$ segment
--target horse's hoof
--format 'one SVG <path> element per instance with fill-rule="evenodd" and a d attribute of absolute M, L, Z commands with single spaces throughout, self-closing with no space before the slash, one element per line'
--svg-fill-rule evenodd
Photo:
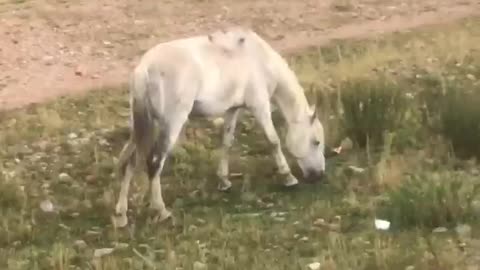
<path fill-rule="evenodd" d="M 161 210 L 157 210 L 151 209 L 156 212 L 153 214 L 152 221 L 155 223 L 162 223 L 170 219 L 173 219 L 173 217 L 170 211 L 165 209 Z"/>
<path fill-rule="evenodd" d="M 128 219 L 126 215 L 127 214 L 117 214 L 112 216 L 112 222 L 114 227 L 117 228 L 122 228 L 128 225 Z"/>
<path fill-rule="evenodd" d="M 296 187 L 299 183 L 299 182 L 295 177 L 291 176 L 290 178 L 289 176 L 283 184 L 283 186 L 287 188 L 291 188 Z"/>

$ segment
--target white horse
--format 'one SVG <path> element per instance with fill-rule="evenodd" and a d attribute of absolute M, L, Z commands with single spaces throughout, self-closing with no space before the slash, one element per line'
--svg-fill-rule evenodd
<path fill-rule="evenodd" d="M 190 117 L 224 117 L 223 147 L 217 174 L 220 179 L 218 188 L 224 191 L 230 189 L 228 158 L 240 109 L 245 108 L 249 110 L 263 130 L 272 147 L 273 154 L 280 174 L 284 176 L 284 185 L 289 187 L 298 184 L 298 180 L 292 173 L 282 151 L 280 141 L 271 118 L 271 98 L 275 102 L 287 123 L 286 146 L 289 151 L 296 159 L 304 177 L 310 179 L 320 179 L 325 171 L 325 149 L 323 128 L 315 113 L 315 106 L 310 107 L 303 90 L 296 76 L 287 63 L 271 46 L 252 30 L 236 27 L 206 35 L 176 40 L 159 44 L 147 51 L 135 69 L 131 78 L 131 118 L 133 129 L 129 140 L 122 150 L 119 160 L 119 174 L 122 180 L 118 201 L 116 205 L 117 225 L 121 227 L 127 225 L 128 193 L 130 183 L 137 165 L 146 167 L 151 186 L 150 207 L 158 212 L 157 219 L 161 221 L 171 217 L 171 212 L 166 209 L 162 196 L 160 177 L 165 161 L 175 144 L 183 126 Z M 153 133 L 155 123 L 160 125 L 158 136 Z"/>

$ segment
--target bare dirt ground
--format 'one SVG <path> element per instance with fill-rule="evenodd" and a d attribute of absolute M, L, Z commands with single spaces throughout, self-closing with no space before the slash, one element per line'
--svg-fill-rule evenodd
<path fill-rule="evenodd" d="M 277 48 L 286 53 L 303 49 L 308 46 L 323 44 L 331 39 L 359 37 L 384 32 L 403 30 L 426 24 L 433 24 L 480 14 L 480 2 L 473 0 L 407 0 L 403 1 L 383 0 L 244 0 L 240 1 L 224 0 L 188 0 L 180 1 L 170 0 L 156 1 L 152 0 L 130 1 L 125 0 L 79 1 L 57 0 L 0 0 L 0 111 L 17 108 L 33 103 L 43 102 L 61 95 L 78 93 L 126 82 L 126 77 L 142 52 L 157 43 L 169 39 L 202 33 L 230 24 L 240 24 L 252 27 L 259 32 Z"/>

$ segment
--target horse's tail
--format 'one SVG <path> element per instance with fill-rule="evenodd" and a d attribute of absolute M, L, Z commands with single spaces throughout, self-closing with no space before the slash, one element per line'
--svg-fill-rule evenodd
<path fill-rule="evenodd" d="M 137 162 L 144 160 L 149 153 L 154 131 L 154 121 L 152 117 L 152 107 L 150 97 L 150 89 L 151 85 L 148 71 L 138 67 L 134 72 L 130 82 L 132 122 L 133 128 L 133 140 L 136 146 L 137 152 Z"/>

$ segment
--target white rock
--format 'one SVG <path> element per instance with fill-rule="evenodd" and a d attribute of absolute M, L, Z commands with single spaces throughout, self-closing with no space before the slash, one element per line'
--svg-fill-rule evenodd
<path fill-rule="evenodd" d="M 74 133 L 70 133 L 69 135 L 68 133 L 68 138 L 70 139 L 74 139 L 78 137 L 78 135 Z"/>
<path fill-rule="evenodd" d="M 444 227 L 438 227 L 432 230 L 434 231 L 431 232 L 436 233 L 443 233 L 448 231 L 448 229 Z"/>
<path fill-rule="evenodd" d="M 100 249 L 95 249 L 94 252 L 94 257 L 99 258 L 99 257 L 103 257 L 103 256 L 111 254 L 114 250 L 113 248 L 102 248 Z"/>
<path fill-rule="evenodd" d="M 390 226 L 390 222 L 385 220 L 377 219 L 375 219 L 375 227 L 379 230 L 388 230 Z"/>
<path fill-rule="evenodd" d="M 307 264 L 309 265 L 307 266 L 309 270 L 319 270 L 321 266 L 322 265 L 318 262 L 314 262 L 314 263 Z"/>
<path fill-rule="evenodd" d="M 455 230 L 459 236 L 459 237 L 464 238 L 470 238 L 471 236 L 471 227 L 469 225 L 465 224 L 461 224 L 456 227 Z"/>
<path fill-rule="evenodd" d="M 196 270 L 200 270 L 207 269 L 207 265 L 201 262 L 197 261 L 195 261 L 193 265 L 193 269 Z"/>
<path fill-rule="evenodd" d="M 41 202 L 40 205 L 41 210 L 45 212 L 53 212 L 54 210 L 54 208 L 52 202 L 48 200 L 45 200 Z"/>
<path fill-rule="evenodd" d="M 79 249 L 83 249 L 87 247 L 87 245 L 85 241 L 83 240 L 75 240 L 74 245 L 76 247 Z"/>
<path fill-rule="evenodd" d="M 366 170 L 365 169 L 358 167 L 354 166 L 350 165 L 352 166 L 348 166 L 348 170 L 349 168 L 352 172 L 357 173 L 362 173 Z"/>
<path fill-rule="evenodd" d="M 212 121 L 215 127 L 218 127 L 223 126 L 224 122 L 224 119 L 220 117 L 218 118 L 216 118 Z"/>

